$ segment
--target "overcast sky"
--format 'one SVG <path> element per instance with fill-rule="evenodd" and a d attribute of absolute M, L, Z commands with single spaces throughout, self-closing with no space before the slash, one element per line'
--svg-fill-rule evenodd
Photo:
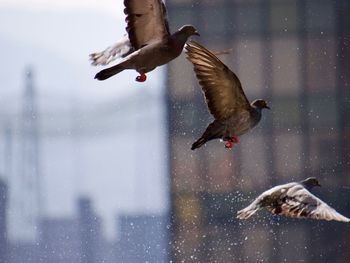
<path fill-rule="evenodd" d="M 62 0 L 58 1 L 52 0 L 53 1 L 43 0 L 3 0 L 0 2 L 0 6 L 8 7 L 9 6 L 18 7 L 35 10 L 41 10 L 46 9 L 59 11 L 57 10 L 89 9 L 103 12 L 108 13 L 113 16 L 119 17 L 123 16 L 121 11 L 123 7 L 123 1 L 109 0 Z"/>
<path fill-rule="evenodd" d="M 0 142 L 4 140 L 4 128 L 9 122 L 14 134 L 13 166 L 9 181 L 16 177 L 20 163 L 20 139 L 18 135 L 25 68 L 30 64 L 34 69 L 40 111 L 41 147 L 41 159 L 44 211 L 46 215 L 64 217 L 74 215 L 76 197 L 82 194 L 86 194 L 93 198 L 94 205 L 98 213 L 103 217 L 109 237 L 113 236 L 116 215 L 122 213 L 165 212 L 167 206 L 166 149 L 164 115 L 162 96 L 165 89 L 163 73 L 164 67 L 149 73 L 147 83 L 138 83 L 134 80 L 137 75 L 134 71 L 124 72 L 106 81 L 100 82 L 93 79 L 94 74 L 101 68 L 92 67 L 88 60 L 88 53 L 101 50 L 117 41 L 125 32 L 125 28 L 122 1 L 116 0 L 77 0 L 73 1 L 63 0 L 56 1 L 40 0 L 1 0 L 0 5 L 0 22 L 1 78 L 0 101 L 3 110 L 0 116 Z M 75 137 L 68 135 L 73 126 L 78 127 L 82 134 Z M 11 222 L 20 216 L 14 212 L 11 212 Z"/>

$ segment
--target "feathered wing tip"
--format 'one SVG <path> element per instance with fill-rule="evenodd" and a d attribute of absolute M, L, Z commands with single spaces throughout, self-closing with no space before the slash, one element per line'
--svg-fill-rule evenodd
<path fill-rule="evenodd" d="M 308 218 L 312 219 L 321 220 L 331 221 L 333 220 L 341 222 L 346 222 L 346 223 L 350 222 L 350 219 L 342 215 L 332 208 L 331 208 L 327 206 L 327 209 L 323 211 L 318 209 L 310 211 L 307 207 L 305 207 L 300 209 L 296 209 L 292 211 L 291 209 L 286 210 L 282 210 L 282 212 L 278 214 L 283 215 L 288 217 L 297 218 L 302 218 L 306 219 Z"/>
<path fill-rule="evenodd" d="M 126 34 L 123 38 L 113 45 L 108 47 L 104 51 L 100 52 L 93 53 L 88 56 L 90 56 L 91 64 L 95 66 L 98 65 L 106 65 L 108 64 L 117 58 L 125 57 L 133 51 L 131 45 L 129 38 L 128 38 Z"/>
<path fill-rule="evenodd" d="M 205 48 L 198 43 L 192 40 L 185 44 L 183 51 L 186 53 L 191 52 L 190 50 L 192 49 L 193 52 L 194 48 L 199 48 L 197 47 Z M 218 50 L 207 50 L 215 56 L 228 55 L 233 51 L 233 48 L 226 48 L 228 49 Z"/>
<path fill-rule="evenodd" d="M 333 220 L 337 220 L 336 221 L 349 223 L 350 221 L 350 219 L 344 216 L 339 213 L 337 213 L 337 214 L 334 218 Z"/>
<path fill-rule="evenodd" d="M 255 206 L 251 206 L 251 205 L 243 209 L 238 211 L 237 214 L 237 218 L 240 219 L 248 219 L 250 217 L 259 210 L 259 207 Z"/>
<path fill-rule="evenodd" d="M 325 220 L 329 221 L 333 220 L 341 222 L 346 222 L 346 223 L 350 222 L 350 219 L 342 215 L 333 208 L 324 203 L 322 203 L 318 209 L 311 211 L 309 215 L 307 213 L 306 217 L 309 217 L 314 219 Z"/>
<path fill-rule="evenodd" d="M 223 64 L 222 63 L 218 58 L 207 49 L 198 43 L 192 40 L 191 40 L 184 46 L 185 52 L 187 55 L 187 57 L 185 57 L 195 65 L 197 64 L 200 66 L 208 67 L 210 68 L 214 68 L 215 66 L 219 67 Z"/>
<path fill-rule="evenodd" d="M 229 48 L 227 49 L 215 51 L 211 50 L 211 51 L 215 56 L 228 55 L 232 52 L 233 48 Z"/>

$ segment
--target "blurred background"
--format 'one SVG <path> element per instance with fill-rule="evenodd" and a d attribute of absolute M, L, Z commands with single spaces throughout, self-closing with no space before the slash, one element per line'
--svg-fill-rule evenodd
<path fill-rule="evenodd" d="M 231 53 L 220 57 L 239 77 L 249 99 L 264 98 L 273 110 L 266 111 L 258 127 L 240 138 L 240 143 L 230 151 L 225 150 L 222 142 L 212 141 L 196 151 L 191 151 L 190 146 L 201 134 L 211 119 L 191 66 L 183 55 L 171 63 L 148 74 L 148 80 L 142 84 L 135 82 L 136 72 L 124 72 L 106 81 L 98 82 L 92 78 L 100 68 L 90 66 L 87 54 L 101 50 L 115 42 L 125 33 L 122 0 L 88 1 L 0 0 L 1 91 L 0 97 L 0 262 L 233 262 L 348 262 L 349 255 L 350 232 L 348 224 L 276 218 L 263 211 L 247 221 L 236 221 L 235 214 L 265 189 L 274 185 L 316 176 L 324 187 L 313 191 L 344 215 L 350 216 L 350 139 L 349 134 L 350 86 L 350 3 L 345 0 L 222 0 L 212 1 L 166 0 L 171 32 L 184 24 L 193 24 L 202 35 L 198 41 L 212 50 L 232 49 Z"/>
<path fill-rule="evenodd" d="M 0 1 L 0 48 L 1 52 L 0 129 L 1 218 L 0 223 L 1 243 L 0 262 L 114 262 L 119 261 L 130 262 L 153 257 L 164 258 L 166 242 L 166 221 L 169 204 L 168 195 L 166 120 L 164 93 L 165 69 L 161 68 L 153 73 L 145 84 L 135 82 L 136 72 L 126 72 L 107 82 L 96 81 L 93 76 L 101 69 L 90 65 L 89 54 L 101 50 L 114 43 L 125 34 L 125 26 L 122 1 L 45 1 L 41 0 L 13 1 Z M 150 247 L 148 253 L 144 252 L 144 247 Z M 139 247 L 135 247 L 133 242 L 138 242 Z"/>

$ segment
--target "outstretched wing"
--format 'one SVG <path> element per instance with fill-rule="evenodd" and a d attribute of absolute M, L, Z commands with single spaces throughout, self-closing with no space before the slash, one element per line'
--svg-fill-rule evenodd
<path fill-rule="evenodd" d="M 160 40 L 169 35 L 169 28 L 166 16 L 166 9 L 164 3 L 160 0 L 124 0 L 125 7 L 124 12 L 126 15 L 126 19 L 127 25 L 126 29 L 132 46 L 136 50 L 146 45 L 155 40 Z"/>
<path fill-rule="evenodd" d="M 237 76 L 211 52 L 199 44 L 191 40 L 185 47 L 188 60 L 192 62 L 194 67 L 194 70 L 205 95 L 209 110 L 214 117 L 216 119 L 220 120 L 228 118 L 239 111 L 244 110 L 249 110 L 250 104 L 245 95 L 240 82 Z"/>
<path fill-rule="evenodd" d="M 286 194 L 282 199 L 282 203 L 278 214 L 290 217 L 301 218 L 309 218 L 323 220 L 334 220 L 344 222 L 350 222 L 350 219 L 344 216 L 339 213 L 334 209 L 318 198 L 312 194 L 305 188 L 299 184 L 298 185 L 289 189 Z"/>
<path fill-rule="evenodd" d="M 129 40 L 128 36 L 125 35 L 123 38 L 113 45 L 108 47 L 103 51 L 101 52 L 97 52 L 90 54 L 90 60 L 92 61 L 91 64 L 95 66 L 98 65 L 106 65 L 108 64 L 117 58 L 124 57 L 128 55 L 134 51 Z"/>

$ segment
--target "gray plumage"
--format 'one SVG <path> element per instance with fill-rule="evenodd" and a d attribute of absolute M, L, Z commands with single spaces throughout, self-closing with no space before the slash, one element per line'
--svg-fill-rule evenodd
<path fill-rule="evenodd" d="M 192 146 L 192 150 L 200 147 L 208 141 L 215 139 L 222 139 L 225 141 L 232 141 L 233 137 L 244 134 L 258 124 L 261 118 L 261 111 L 265 108 L 269 108 L 264 100 L 256 100 L 250 104 L 243 91 L 240 81 L 236 75 L 211 52 L 196 42 L 191 41 L 185 47 L 188 60 L 193 64 L 195 72 L 204 93 L 209 110 L 215 119 L 207 128 L 203 134 Z"/>
<path fill-rule="evenodd" d="M 182 27 L 171 36 L 166 16 L 166 9 L 164 3 L 160 0 L 124 0 L 127 28 L 126 26 L 127 36 L 112 46 L 101 52 L 91 54 L 90 57 L 93 65 L 105 65 L 119 57 L 123 58 L 117 65 L 103 70 L 96 74 L 95 78 L 99 80 L 104 80 L 126 69 L 133 69 L 142 75 L 153 70 L 159 66 L 167 63 L 174 59 L 181 54 L 184 45 L 190 35 L 199 35 L 195 28 L 189 24 Z"/>
<path fill-rule="evenodd" d="M 237 218 L 242 219 L 247 219 L 260 209 L 265 208 L 274 214 L 279 215 L 296 218 L 306 218 L 331 221 L 329 220 L 334 220 L 342 222 L 350 222 L 350 219 L 342 215 L 308 191 L 315 186 L 321 186 L 316 178 L 311 177 L 299 182 L 294 182 L 276 186 L 264 192 L 259 196 L 247 207 L 237 212 Z"/>

